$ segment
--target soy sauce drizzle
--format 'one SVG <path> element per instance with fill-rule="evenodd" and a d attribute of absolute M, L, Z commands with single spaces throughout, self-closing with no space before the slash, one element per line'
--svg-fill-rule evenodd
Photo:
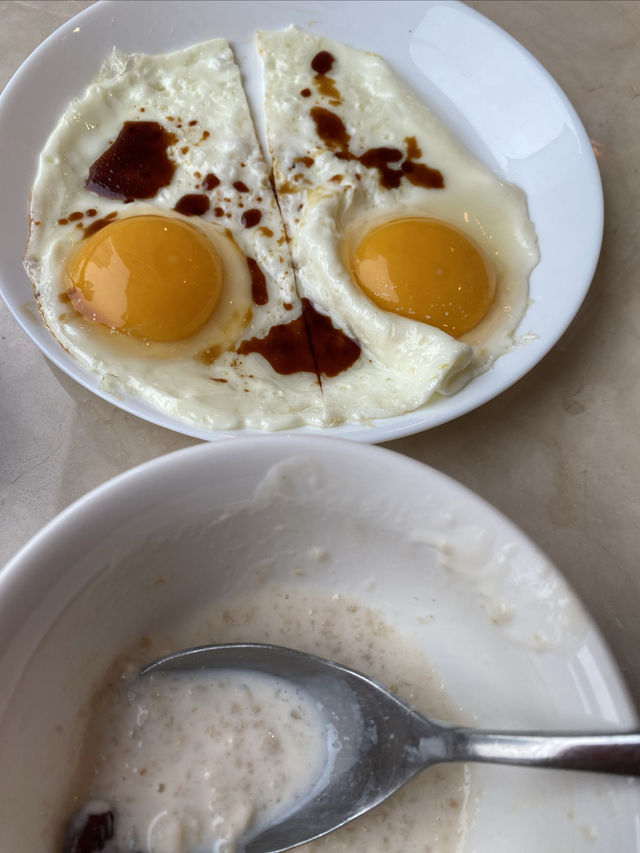
<path fill-rule="evenodd" d="M 262 217 L 261 212 L 257 209 L 253 208 L 244 212 L 241 217 L 241 221 L 245 228 L 250 228 L 254 227 L 259 224 Z"/>
<path fill-rule="evenodd" d="M 210 201 L 207 195 L 195 193 L 183 195 L 178 201 L 174 207 L 176 211 L 188 216 L 201 216 L 209 210 Z"/>
<path fill-rule="evenodd" d="M 317 373 L 314 359 L 311 350 L 306 325 L 302 314 L 290 322 L 272 326 L 265 338 L 253 338 L 240 344 L 237 350 L 238 354 L 245 355 L 254 352 L 264 357 L 276 372 L 282 375 L 290 375 L 298 372 Z"/>
<path fill-rule="evenodd" d="M 334 326 L 330 317 L 317 311 L 310 300 L 302 298 L 303 314 L 307 327 L 317 371 L 321 375 L 333 377 L 347 369 L 360 357 L 361 347 L 343 331 Z"/>
<path fill-rule="evenodd" d="M 400 149 L 387 147 L 372 148 L 357 156 L 350 151 L 349 144 L 351 139 L 341 118 L 333 112 L 321 107 L 314 107 L 309 111 L 316 126 L 316 131 L 327 147 L 336 152 L 336 156 L 342 160 L 357 161 L 367 168 L 373 168 L 379 171 L 381 185 L 387 189 L 398 188 L 404 176 L 413 185 L 431 189 L 441 189 L 445 185 L 443 175 L 439 170 L 431 168 L 427 164 L 414 162 L 422 154 L 415 137 L 408 137 L 404 140 L 407 147 L 406 156 Z M 400 168 L 392 168 L 390 164 L 400 164 Z"/>
<path fill-rule="evenodd" d="M 329 98 L 331 104 L 336 106 L 342 103 L 342 97 L 335 84 L 335 80 L 327 76 L 331 70 L 335 61 L 334 56 L 327 51 L 320 51 L 314 57 L 311 62 L 311 69 L 316 72 L 313 81 L 320 95 Z"/>
<path fill-rule="evenodd" d="M 204 190 L 210 191 L 220 185 L 221 181 L 215 174 L 211 172 L 207 174 L 202 182 L 202 186 Z"/>
<path fill-rule="evenodd" d="M 317 73 L 315 74 L 323 75 L 327 74 L 331 69 L 335 60 L 335 59 L 331 53 L 323 50 L 317 53 L 311 61 L 311 69 Z"/>
<path fill-rule="evenodd" d="M 252 287 L 252 298 L 254 303 L 258 305 L 263 305 L 267 304 L 269 297 L 266 279 L 264 273 L 256 261 L 252 257 L 247 257 L 247 262 L 251 277 Z"/>
<path fill-rule="evenodd" d="M 170 184 L 177 166 L 168 156 L 167 149 L 177 142 L 177 137 L 155 121 L 126 121 L 117 138 L 103 154 L 91 165 L 85 187 L 89 191 L 101 196 L 128 201 L 151 198 L 163 187 Z"/>
<path fill-rule="evenodd" d="M 312 107 L 310 114 L 316 126 L 316 130 L 318 134 L 328 148 L 339 151 L 345 155 L 344 159 L 356 159 L 349 152 L 350 135 L 346 132 L 346 127 L 338 115 L 322 107 Z"/>
<path fill-rule="evenodd" d="M 360 345 L 334 326 L 330 317 L 317 312 L 310 300 L 303 298 L 302 303 L 303 313 L 288 323 L 273 326 L 264 338 L 255 338 L 242 342 L 237 352 L 242 355 L 254 352 L 263 356 L 278 374 L 287 375 L 299 372 L 306 372 L 329 377 L 335 376 L 352 365 L 360 355 L 361 350 Z"/>
<path fill-rule="evenodd" d="M 118 215 L 116 211 L 113 211 L 101 218 L 96 220 L 84 228 L 84 238 L 88 238 L 111 223 Z"/>

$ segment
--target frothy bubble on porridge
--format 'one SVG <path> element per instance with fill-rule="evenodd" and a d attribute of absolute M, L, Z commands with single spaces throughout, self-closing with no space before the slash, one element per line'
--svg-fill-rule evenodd
<path fill-rule="evenodd" d="M 291 684 L 268 676 L 235 670 L 218 673 L 156 673 L 144 679 L 135 678 L 141 666 L 172 650 L 209 643 L 260 641 L 286 645 L 334 659 L 368 673 L 423 712 L 452 719 L 456 712 L 423 653 L 360 601 L 316 591 L 262 586 L 253 593 L 206 610 L 149 638 L 116 664 L 94 701 L 84 742 L 81 766 L 72 794 L 77 810 L 67 829 L 65 852 L 84 853 L 234 853 L 238 840 L 276 819 L 313 792 L 331 763 L 333 745 L 320 709 Z M 388 851 L 453 853 L 458 850 L 468 824 L 469 776 L 464 766 L 442 766 L 423 773 L 383 805 L 339 831 L 297 848 L 301 851 L 369 853 Z"/>

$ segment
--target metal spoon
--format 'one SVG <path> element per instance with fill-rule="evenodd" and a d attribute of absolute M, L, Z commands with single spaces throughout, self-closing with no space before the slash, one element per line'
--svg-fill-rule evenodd
<path fill-rule="evenodd" d="M 640 776 L 640 732 L 577 733 L 507 732 L 480 731 L 435 721 L 418 713 L 369 677 L 334 662 L 280 646 L 244 643 L 208 646 L 176 652 L 144 667 L 141 676 L 162 671 L 216 669 L 253 670 L 287 680 L 304 691 L 321 706 L 328 726 L 341 744 L 326 782 L 270 826 L 262 828 L 239 843 L 237 849 L 249 853 L 279 853 L 335 830 L 378 805 L 418 773 L 435 764 L 446 762 L 484 762 L 603 772 Z"/>

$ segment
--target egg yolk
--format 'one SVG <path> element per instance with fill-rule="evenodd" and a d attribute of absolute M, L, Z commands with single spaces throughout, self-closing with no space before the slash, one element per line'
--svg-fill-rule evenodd
<path fill-rule="evenodd" d="M 361 241 L 352 260 L 353 273 L 359 285 L 379 307 L 439 328 L 455 337 L 460 337 L 477 325 L 484 317 L 492 303 L 495 293 L 495 271 L 477 245 L 460 230 L 444 222 L 419 217 L 394 220 L 373 228 Z"/>
<path fill-rule="evenodd" d="M 220 258 L 214 246 L 199 229 L 178 219 L 151 215 L 141 215 L 114 221 L 98 231 L 80 245 L 68 263 L 65 272 L 65 284 L 74 308 L 88 321 L 101 324 L 140 339 L 160 342 L 177 341 L 191 336 L 208 320 L 219 299 L 222 285 L 222 271 Z"/>

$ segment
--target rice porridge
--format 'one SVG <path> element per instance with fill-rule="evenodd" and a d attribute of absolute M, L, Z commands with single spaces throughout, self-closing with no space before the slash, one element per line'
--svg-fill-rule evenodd
<path fill-rule="evenodd" d="M 141 667 L 164 654 L 191 646 L 230 642 L 267 642 L 296 648 L 338 661 L 370 675 L 420 711 L 450 721 L 460 716 L 420 649 L 356 599 L 319 591 L 263 585 L 250 596 L 228 599 L 148 637 L 115 664 L 93 702 L 69 807 L 65 853 L 89 853 L 101 849 L 113 853 L 227 853 L 243 849 L 238 840 L 290 809 L 301 798 L 309 795 L 326 769 L 329 754 L 324 726 L 317 708 L 292 684 L 249 672 L 153 674 L 142 679 L 135 678 Z M 384 804 L 338 831 L 296 849 L 300 851 L 370 853 L 452 853 L 461 847 L 471 816 L 470 778 L 466 766 L 443 765 L 422 773 Z"/>

